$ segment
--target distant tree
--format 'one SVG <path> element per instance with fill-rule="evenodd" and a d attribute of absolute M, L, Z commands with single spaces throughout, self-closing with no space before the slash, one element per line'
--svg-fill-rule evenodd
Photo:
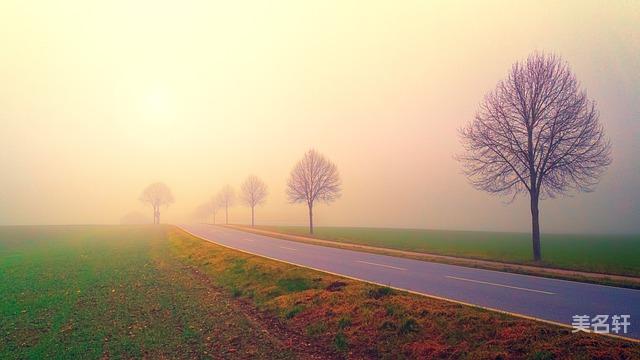
<path fill-rule="evenodd" d="M 494 194 L 509 195 L 514 200 L 518 194 L 525 193 L 529 195 L 532 220 L 533 260 L 541 260 L 539 213 L 539 200 L 548 197 L 552 198 L 570 191 L 592 191 L 602 173 L 611 162 L 609 141 L 605 137 L 594 102 L 587 97 L 566 62 L 554 55 L 535 53 L 525 61 L 514 64 L 506 79 L 500 82 L 494 90 L 486 95 L 474 119 L 459 132 L 465 151 L 458 159 L 463 163 L 464 171 L 474 187 Z"/>
<path fill-rule="evenodd" d="M 225 185 L 219 193 L 217 198 L 221 207 L 224 207 L 225 211 L 225 224 L 228 224 L 228 209 L 235 204 L 235 192 L 233 188 L 229 185 Z"/>
<path fill-rule="evenodd" d="M 259 178 L 254 175 L 250 175 L 241 186 L 242 195 L 241 196 L 242 200 L 247 206 L 251 208 L 251 227 L 255 226 L 255 207 L 264 203 L 266 199 L 268 192 L 266 184 Z"/>
<path fill-rule="evenodd" d="M 207 222 L 209 221 L 214 210 L 214 205 L 211 201 L 207 201 L 207 202 L 201 204 L 197 207 L 196 208 L 193 213 L 193 217 L 198 221 Z M 214 224 L 215 222 L 215 214 L 214 216 Z"/>
<path fill-rule="evenodd" d="M 160 207 L 167 206 L 175 202 L 171 190 L 163 183 L 159 182 L 150 185 L 143 191 L 139 199 L 142 203 L 150 205 L 153 209 L 153 219 L 154 224 L 160 224 Z"/>
<path fill-rule="evenodd" d="M 313 206 L 316 201 L 327 203 L 331 203 L 341 196 L 341 182 L 337 166 L 313 149 L 306 152 L 302 159 L 297 163 L 291 172 L 287 187 L 287 194 L 288 198 L 291 203 L 298 203 L 303 202 L 307 204 L 309 215 L 309 232 L 313 235 Z"/>
<path fill-rule="evenodd" d="M 213 223 L 215 226 L 216 222 L 216 216 L 221 206 L 220 204 L 220 200 L 218 196 L 213 196 L 210 200 L 209 202 L 210 206 L 210 212 L 212 216 Z"/>

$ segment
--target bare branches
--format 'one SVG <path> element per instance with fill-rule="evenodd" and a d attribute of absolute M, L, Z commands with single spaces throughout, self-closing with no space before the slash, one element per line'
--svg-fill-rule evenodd
<path fill-rule="evenodd" d="M 260 179 L 254 175 L 250 175 L 241 186 L 242 194 L 242 200 L 245 204 L 251 208 L 251 225 L 255 227 L 255 207 L 260 204 L 264 203 L 268 192 L 266 184 Z"/>
<path fill-rule="evenodd" d="M 220 207 L 224 207 L 225 211 L 225 224 L 228 224 L 228 211 L 229 207 L 233 206 L 235 202 L 235 192 L 233 188 L 229 185 L 225 185 L 222 189 L 218 194 L 216 200 Z"/>
<path fill-rule="evenodd" d="M 266 184 L 259 178 L 254 175 L 250 175 L 241 186 L 241 193 L 242 191 L 241 199 L 243 203 L 252 208 L 265 202 L 268 192 Z"/>
<path fill-rule="evenodd" d="M 606 140 L 594 102 L 588 99 L 566 62 L 554 55 L 535 53 L 525 61 L 514 64 L 507 78 L 499 83 L 495 89 L 486 95 L 475 117 L 460 133 L 465 152 L 458 157 L 468 178 L 475 188 L 495 194 L 510 195 L 514 199 L 521 193 L 528 193 L 531 201 L 533 256 L 535 261 L 541 260 L 539 214 L 539 199 L 564 194 L 571 190 L 591 191 L 610 162 L 610 143 Z"/>
<path fill-rule="evenodd" d="M 144 190 L 139 199 L 142 203 L 148 204 L 152 206 L 164 206 L 172 204 L 174 200 L 171 190 L 163 183 L 159 182 L 150 185 Z"/>
<path fill-rule="evenodd" d="M 160 207 L 169 205 L 173 203 L 174 199 L 170 189 L 163 183 L 159 182 L 150 185 L 144 190 L 139 199 L 142 203 L 150 205 L 154 211 L 154 224 L 158 224 L 160 215 Z"/>
<path fill-rule="evenodd" d="M 610 162 L 610 145 L 604 134 L 594 102 L 588 99 L 586 93 L 579 89 L 579 84 L 566 62 L 554 55 L 537 53 L 530 56 L 526 61 L 514 64 L 507 78 L 499 83 L 495 90 L 486 95 L 473 121 L 460 131 L 465 152 L 458 157 L 470 182 L 477 188 L 492 193 L 516 196 L 522 192 L 551 197 L 573 190 L 590 192 Z"/>
<path fill-rule="evenodd" d="M 341 183 L 337 166 L 313 149 L 306 152 L 304 156 L 296 165 L 292 171 L 287 186 L 287 195 L 290 202 L 294 203 L 301 202 L 305 202 L 311 207 L 315 201 L 329 203 L 340 197 L 341 187 Z"/>
<path fill-rule="evenodd" d="M 221 206 L 220 196 L 212 196 L 208 203 L 210 204 L 210 211 L 214 218 L 215 218 L 216 215 Z"/>
<path fill-rule="evenodd" d="M 202 221 L 206 222 L 209 218 L 212 213 L 213 209 L 214 208 L 212 203 L 210 202 L 206 202 L 196 207 L 196 208 L 193 213 L 193 218 L 199 221 Z"/>
<path fill-rule="evenodd" d="M 229 185 L 225 185 L 221 190 L 218 195 L 218 200 L 221 207 L 223 207 L 227 208 L 232 206 L 235 204 L 235 200 L 236 198 L 234 188 Z"/>
<path fill-rule="evenodd" d="M 340 197 L 341 193 L 341 183 L 339 174 L 336 166 L 330 161 L 313 149 L 306 152 L 304 156 L 295 166 L 290 175 L 287 186 L 287 194 L 289 201 L 293 203 L 304 202 L 307 204 L 309 212 L 309 231 L 313 234 L 313 206 L 316 201 L 329 203 Z"/>

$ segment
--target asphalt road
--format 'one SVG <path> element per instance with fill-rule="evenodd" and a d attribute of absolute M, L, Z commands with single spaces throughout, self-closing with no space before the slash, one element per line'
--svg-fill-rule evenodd
<path fill-rule="evenodd" d="M 611 324 L 613 315 L 631 315 L 626 335 L 621 330 L 617 335 L 640 339 L 640 290 L 629 289 L 486 270 L 360 252 L 284 240 L 211 225 L 197 224 L 180 226 L 185 230 L 201 238 L 237 249 L 291 263 L 416 292 L 556 322 L 572 325 L 574 315 L 588 315 L 590 319 L 597 315 L 609 315 L 606 323 Z"/>

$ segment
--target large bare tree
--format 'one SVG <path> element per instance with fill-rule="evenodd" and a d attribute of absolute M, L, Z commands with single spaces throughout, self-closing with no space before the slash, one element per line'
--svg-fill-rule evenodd
<path fill-rule="evenodd" d="M 539 213 L 539 200 L 576 191 L 592 191 L 610 162 L 610 144 L 605 136 L 594 101 L 590 100 L 565 61 L 555 55 L 534 52 L 527 60 L 514 64 L 506 78 L 498 83 L 496 88 L 486 95 L 473 120 L 459 131 L 465 152 L 457 157 L 463 163 L 464 171 L 474 187 L 491 193 L 511 196 L 512 201 L 520 194 L 529 194 L 532 223 L 533 257 L 535 261 L 541 260 Z"/>
<path fill-rule="evenodd" d="M 341 194 L 341 180 L 336 165 L 331 162 L 318 152 L 312 149 L 306 152 L 302 159 L 297 163 L 291 172 L 287 187 L 287 195 L 290 202 L 295 203 L 303 202 L 307 204 L 309 215 L 309 232 L 313 235 L 313 206 L 316 201 L 327 203 L 335 201 Z"/>
<path fill-rule="evenodd" d="M 161 182 L 157 182 L 152 184 L 145 188 L 140 197 L 139 200 L 145 204 L 150 205 L 153 209 L 153 216 L 154 224 L 160 224 L 160 208 L 164 206 L 168 206 L 174 202 L 174 198 L 171 191 L 168 186 Z"/>
<path fill-rule="evenodd" d="M 241 187 L 242 194 L 241 198 L 244 203 L 251 208 L 251 227 L 255 226 L 255 207 L 264 203 L 266 199 L 268 192 L 266 184 L 259 178 L 254 175 L 249 175 Z"/>
<path fill-rule="evenodd" d="M 235 203 L 235 192 L 233 188 L 229 185 L 225 185 L 221 190 L 218 195 L 217 199 L 220 207 L 224 207 L 225 211 L 225 224 L 228 224 L 228 211 L 229 207 L 232 207 Z"/>

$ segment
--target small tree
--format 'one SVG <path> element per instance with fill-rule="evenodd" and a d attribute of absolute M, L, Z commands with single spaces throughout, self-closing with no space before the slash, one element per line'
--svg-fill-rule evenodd
<path fill-rule="evenodd" d="M 539 202 L 541 198 L 565 194 L 572 190 L 591 192 L 610 162 L 610 143 L 606 139 L 594 102 L 588 99 L 566 62 L 556 56 L 536 53 L 532 55 L 526 61 L 515 63 L 506 79 L 498 83 L 496 89 L 486 95 L 473 121 L 463 128 L 460 133 L 465 153 L 459 156 L 467 176 L 475 188 L 495 194 L 511 195 L 514 200 L 519 193 L 529 194 L 532 220 L 532 235 L 533 257 L 535 261 L 541 260 L 539 213 Z"/>
<path fill-rule="evenodd" d="M 171 190 L 163 183 L 159 182 L 150 185 L 143 191 L 139 199 L 143 203 L 151 206 L 153 210 L 153 216 L 154 224 L 160 224 L 160 208 L 163 206 L 167 206 L 173 203 L 174 199 Z"/>
<path fill-rule="evenodd" d="M 197 207 L 194 211 L 193 216 L 196 220 L 200 221 L 207 222 L 211 213 L 212 206 L 210 202 L 205 202 Z"/>
<path fill-rule="evenodd" d="M 233 206 L 235 202 L 235 192 L 233 188 L 229 185 L 225 185 L 222 189 L 218 195 L 218 200 L 221 207 L 224 207 L 225 211 L 225 224 L 228 224 L 228 211 L 229 207 Z"/>
<path fill-rule="evenodd" d="M 255 226 L 255 207 L 264 203 L 266 199 L 268 192 L 266 184 L 259 178 L 254 175 L 250 175 L 241 186 L 242 194 L 242 200 L 247 206 L 251 208 L 251 227 Z"/>
<path fill-rule="evenodd" d="M 331 203 L 341 196 L 341 183 L 339 173 L 336 166 L 322 155 L 313 149 L 306 152 L 302 159 L 297 163 L 291 172 L 287 187 L 287 195 L 290 202 L 295 203 L 303 202 L 307 204 L 309 215 L 309 232 L 313 235 L 313 206 L 316 201 Z"/>
<path fill-rule="evenodd" d="M 215 226 L 216 222 L 216 217 L 217 213 L 220 208 L 220 200 L 218 196 L 213 196 L 210 201 L 210 210 L 212 217 L 213 223 Z"/>

